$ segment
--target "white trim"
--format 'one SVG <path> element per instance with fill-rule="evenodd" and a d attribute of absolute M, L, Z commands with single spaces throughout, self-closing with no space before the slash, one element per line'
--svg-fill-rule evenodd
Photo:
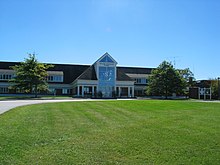
<path fill-rule="evenodd" d="M 68 84 L 49 84 L 48 82 L 48 87 L 51 88 L 72 88 L 72 85 Z"/>
<path fill-rule="evenodd" d="M 98 81 L 96 80 L 77 80 L 76 85 L 98 85 Z"/>
<path fill-rule="evenodd" d="M 10 73 L 15 73 L 15 71 L 11 69 L 12 70 L 8 69 L 0 69 L 0 73 L 8 74 L 8 73 L 12 74 Z"/>
<path fill-rule="evenodd" d="M 106 52 L 106 53 L 99 58 L 95 63 L 100 63 L 101 60 L 106 56 L 108 56 L 113 62 L 113 64 L 114 62 L 116 66 L 117 64 L 117 62 L 113 59 L 115 58 L 111 57 L 111 55 Z M 102 62 L 101 61 L 101 63 L 102 63 Z"/>
<path fill-rule="evenodd" d="M 82 97 L 84 97 L 84 85 L 82 85 Z"/>
<path fill-rule="evenodd" d="M 134 81 L 116 81 L 116 86 L 134 86 Z"/>
<path fill-rule="evenodd" d="M 14 85 L 14 83 L 2 82 L 0 83 L 0 87 L 8 87 L 12 85 Z"/>
<path fill-rule="evenodd" d="M 46 72 L 50 75 L 48 76 L 53 76 L 56 75 L 54 76 L 61 75 L 63 76 L 63 71 L 48 71 Z"/>
<path fill-rule="evenodd" d="M 127 73 L 125 74 L 131 78 L 145 78 L 145 79 L 149 77 L 151 75 L 149 74 L 133 74 Z"/>
<path fill-rule="evenodd" d="M 95 92 L 94 90 L 95 86 L 92 86 L 92 96 L 94 96 Z"/>

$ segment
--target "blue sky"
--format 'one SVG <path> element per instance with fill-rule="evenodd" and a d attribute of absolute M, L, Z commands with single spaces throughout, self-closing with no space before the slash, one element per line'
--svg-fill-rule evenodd
<path fill-rule="evenodd" d="M 171 61 L 178 68 L 189 68 L 194 72 L 196 79 L 206 79 L 220 77 L 220 0 L 0 0 L 0 61 L 22 61 L 27 57 L 27 53 L 36 53 L 39 62 L 65 63 L 76 64 L 91 64 L 97 60 L 100 56 L 107 52 L 118 62 L 118 65 L 152 67 L 157 67 L 164 60 Z"/>

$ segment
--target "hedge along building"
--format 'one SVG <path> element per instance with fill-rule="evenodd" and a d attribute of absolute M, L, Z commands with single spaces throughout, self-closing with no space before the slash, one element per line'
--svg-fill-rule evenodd
<path fill-rule="evenodd" d="M 118 97 L 131 97 L 144 95 L 147 83 L 147 79 L 151 72 L 152 68 L 128 67 L 118 67 L 116 61 L 107 53 L 106 53 L 98 59 L 94 64 L 90 65 L 80 65 L 58 64 L 53 64 L 55 67 L 48 69 L 48 75 L 47 79 L 49 87 L 50 92 L 59 95 L 71 95 L 81 97 L 96 97 L 97 95 L 101 95 L 105 98 Z M 15 91 L 8 89 L 11 84 L 7 81 L 15 76 L 15 72 L 9 68 L 11 66 L 19 64 L 18 62 L 0 62 L 0 94 L 17 93 L 23 93 L 23 91 L 18 89 Z"/>

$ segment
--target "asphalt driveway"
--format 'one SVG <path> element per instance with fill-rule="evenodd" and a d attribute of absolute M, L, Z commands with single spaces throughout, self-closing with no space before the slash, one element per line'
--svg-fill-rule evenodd
<path fill-rule="evenodd" d="M 45 103 L 61 102 L 65 102 L 82 101 L 102 101 L 107 99 L 78 99 L 72 98 L 74 99 L 63 99 L 47 100 L 12 100 L 0 101 L 0 114 L 2 114 L 7 111 L 13 108 L 21 106 L 34 104 Z M 134 100 L 132 99 L 119 99 L 122 100 Z"/>
<path fill-rule="evenodd" d="M 58 102 L 65 102 L 80 101 L 92 101 L 95 99 L 64 99 L 66 100 L 63 99 L 59 100 L 12 100 L 0 101 L 0 114 L 1 114 L 13 108 L 20 106 L 28 105 L 33 104 L 45 103 Z"/>

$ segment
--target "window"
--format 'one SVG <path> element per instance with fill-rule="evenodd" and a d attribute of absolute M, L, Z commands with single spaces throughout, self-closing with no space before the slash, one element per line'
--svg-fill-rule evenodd
<path fill-rule="evenodd" d="M 115 80 L 115 68 L 113 67 L 99 67 L 99 77 L 100 83 L 103 83 L 114 84 Z"/>
<path fill-rule="evenodd" d="M 0 74 L 0 80 L 7 80 L 12 79 L 13 75 L 9 74 Z"/>
<path fill-rule="evenodd" d="M 112 93 L 114 89 L 115 83 L 115 67 L 109 67 L 105 66 L 107 67 L 100 66 L 99 69 L 99 91 L 101 91 L 102 92 L 104 97 L 111 97 Z"/>
<path fill-rule="evenodd" d="M 141 79 L 139 78 L 135 78 L 135 83 L 140 84 L 141 84 Z"/>
<path fill-rule="evenodd" d="M 63 76 L 58 76 L 52 75 L 54 76 L 49 75 L 48 77 L 47 75 L 47 81 L 50 82 L 63 82 Z"/>
<path fill-rule="evenodd" d="M 62 89 L 62 94 L 70 94 L 70 89 L 64 89 L 66 88 Z"/>
<path fill-rule="evenodd" d="M 109 56 L 105 56 L 100 62 L 104 62 L 115 63 L 113 61 Z"/>
<path fill-rule="evenodd" d="M 0 93 L 9 93 L 9 89 L 5 87 L 0 87 Z"/>
<path fill-rule="evenodd" d="M 92 94 L 92 87 L 90 86 L 84 86 L 84 93 L 87 94 Z"/>
<path fill-rule="evenodd" d="M 148 79 L 145 79 L 146 85 L 148 83 Z"/>
<path fill-rule="evenodd" d="M 135 78 L 135 83 L 138 84 L 147 84 L 148 80 L 144 78 Z"/>
<path fill-rule="evenodd" d="M 141 79 L 137 79 L 137 83 L 141 84 Z"/>

